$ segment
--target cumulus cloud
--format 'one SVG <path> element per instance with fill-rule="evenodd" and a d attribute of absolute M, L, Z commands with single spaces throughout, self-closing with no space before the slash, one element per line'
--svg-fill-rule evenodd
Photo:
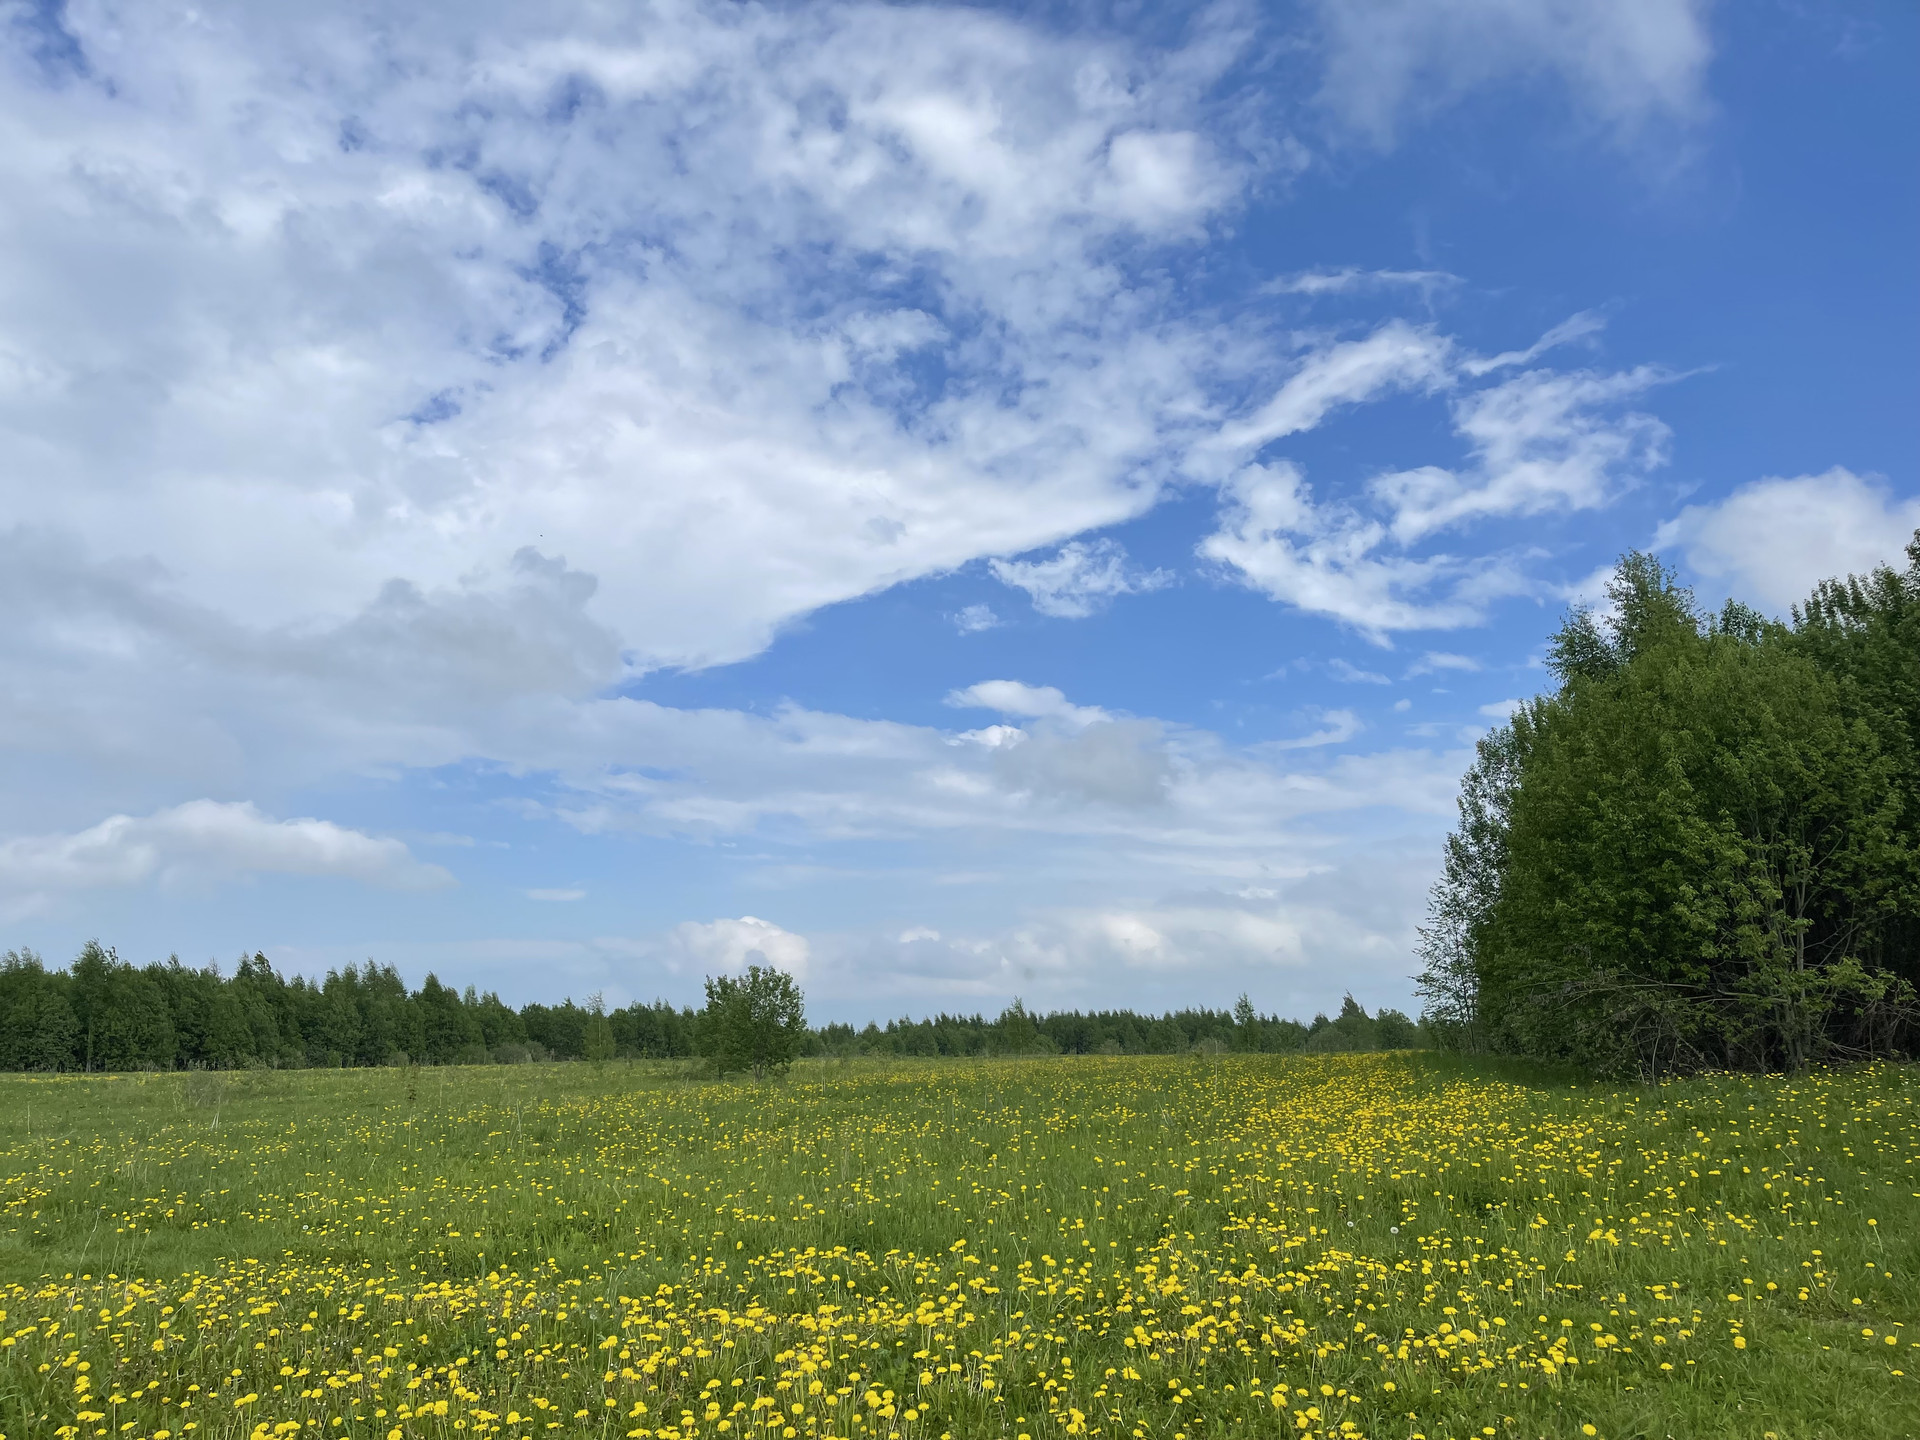
<path fill-rule="evenodd" d="M 1920 526 L 1920 495 L 1899 497 L 1884 481 L 1835 467 L 1822 474 L 1755 481 L 1716 503 L 1688 507 L 1658 531 L 1656 546 L 1680 550 L 1695 574 L 1726 586 L 1736 597 L 1780 615 L 1805 598 L 1819 581 L 1868 571 L 1880 564 L 1900 564 L 1903 548 Z"/>
<path fill-rule="evenodd" d="M 1102 964 L 1167 971 L 1191 970 L 1199 959 L 1230 959 L 1249 966 L 1298 965 L 1304 958 L 1299 927 L 1284 916 L 1227 906 L 1170 906 L 1147 909 L 1116 909 L 1064 913 L 1045 924 L 1016 930 L 1001 943 L 1015 966 L 1057 972 Z"/>
<path fill-rule="evenodd" d="M 814 910 L 847 898 L 844 921 L 806 931 L 806 990 L 815 1015 L 871 1016 L 884 1000 L 919 1012 L 952 998 L 991 1009 L 1013 997 L 1083 1005 L 1091 987 L 1119 985 L 1131 1003 L 1167 1007 L 1252 987 L 1265 1004 L 1304 1015 L 1352 986 L 1373 999 L 1404 997 L 1420 897 L 1432 877 L 1471 735 L 1448 749 L 1396 747 L 1373 753 L 1235 746 L 1215 735 L 1164 724 L 1115 735 L 1104 720 L 1078 730 L 1037 719 L 1029 723 L 1061 740 L 1090 737 L 1087 749 L 1035 753 L 1027 769 L 1003 769 L 1000 752 L 930 729 L 789 709 L 773 715 L 675 711 L 630 701 L 597 703 L 591 729 L 601 747 L 649 759 L 645 774 L 566 760 L 566 737 L 544 732 L 527 768 L 567 765 L 562 775 L 533 787 L 543 813 L 591 831 L 726 839 L 739 880 L 768 895 L 802 889 Z M 308 970 L 376 954 L 411 969 L 460 967 L 523 999 L 550 998 L 555 983 L 644 999 L 664 993 L 697 1002 L 697 976 L 745 963 L 754 947 L 780 963 L 782 942 L 745 918 L 682 927 L 665 916 L 657 933 L 564 940 L 527 936 L 469 943 L 396 940 L 349 951 L 306 951 Z M 1013 754 L 1040 738 L 1014 727 Z M 1297 952 L 1263 936 L 1297 934 Z"/>
<path fill-rule="evenodd" d="M 1157 722 L 1115 718 L 1099 707 L 1075 705 L 1056 687 L 1038 687 L 1012 680 L 992 680 L 949 693 L 947 705 L 986 708 L 1039 723 L 1030 728 L 997 724 L 957 736 L 989 752 L 989 774 L 994 785 L 1018 798 L 1054 803 L 1138 806 L 1163 802 L 1173 778 L 1173 759 L 1165 743 L 1165 732 Z M 949 775 L 949 783 L 966 785 L 961 775 Z"/>
<path fill-rule="evenodd" d="M 1703 0 L 1448 0 L 1318 0 L 1328 64 L 1321 99 L 1341 118 L 1378 143 L 1388 143 L 1405 119 L 1441 108 L 1478 86 L 1503 78 L 1550 77 L 1579 112 L 1628 139 L 1655 122 L 1689 122 L 1702 114 L 1704 74 L 1712 53 Z"/>
<path fill-rule="evenodd" d="M 732 919 L 723 918 L 708 922 L 683 922 L 671 932 L 668 943 L 677 955 L 704 973 L 739 973 L 754 963 L 772 967 L 804 980 L 812 951 L 808 938 L 751 915 Z"/>
<path fill-rule="evenodd" d="M 965 606 L 951 617 L 956 628 L 961 634 L 974 634 L 998 627 L 1002 623 L 991 607 L 983 603 Z"/>
<path fill-rule="evenodd" d="M 416 860 L 401 841 L 373 836 L 312 817 L 275 821 L 247 802 L 222 803 L 203 798 L 144 816 L 114 815 L 78 833 L 20 837 L 0 842 L 0 889 L 17 908 L 39 906 L 60 895 L 89 890 L 129 888 L 150 883 L 169 885 L 226 881 L 260 873 L 339 878 L 391 889 L 431 889 L 455 883 L 444 868 Z"/>
<path fill-rule="evenodd" d="M 1121 595 L 1151 592 L 1172 583 L 1172 574 L 1160 569 L 1144 572 L 1129 568 L 1124 547 L 1108 538 L 1089 542 L 1071 541 L 1051 557 L 1033 561 L 990 560 L 989 569 L 1003 584 L 1025 591 L 1040 614 L 1062 618 L 1087 618 Z"/>

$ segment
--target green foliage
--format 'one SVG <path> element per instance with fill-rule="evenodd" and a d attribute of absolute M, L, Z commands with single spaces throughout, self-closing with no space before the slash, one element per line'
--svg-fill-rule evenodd
<path fill-rule="evenodd" d="M 171 960 L 138 968 L 91 941 L 66 971 L 52 970 L 31 950 L 0 955 L 0 1069 L 66 1071 L 319 1067 L 527 1062 L 551 1057 L 603 1060 L 615 1056 L 691 1057 L 695 1014 L 659 1002 L 606 1012 L 566 1002 L 558 1006 L 531 1005 L 516 1013 L 492 993 L 453 990 L 431 974 L 412 992 L 393 968 L 374 964 L 332 972 L 320 983 L 279 976 L 263 953 L 242 958 L 231 977 Z"/>
<path fill-rule="evenodd" d="M 598 997 L 511 1009 L 496 994 L 457 991 L 431 974 L 411 992 L 393 967 L 370 964 L 329 973 L 322 982 L 280 976 L 263 953 L 242 958 L 231 976 L 170 961 L 136 968 L 105 947 L 90 943 L 67 970 L 51 969 L 29 950 L 0 956 L 0 1070 L 35 1071 L 362 1067 L 534 1062 L 543 1060 L 686 1059 L 700 1053 L 701 1014 L 660 1001 L 605 1010 Z M 1210 1053 L 1226 1050 L 1270 1054 L 1419 1048 L 1429 1043 L 1427 1028 L 1390 1009 L 1370 1016 L 1352 1000 L 1336 1019 L 1318 1015 L 1310 1024 L 1258 1012 L 1244 995 L 1231 1011 L 1184 1009 L 1155 1017 L 1122 1010 L 1033 1012 L 1017 999 L 997 1017 L 946 1014 L 856 1027 L 835 1022 L 799 1031 L 796 1054 L 845 1058 Z"/>
<path fill-rule="evenodd" d="M 1610 585 L 1607 620 L 1576 611 L 1548 648 L 1559 689 L 1530 703 L 1478 747 L 1423 934 L 1421 986 L 1436 1033 L 1453 1044 L 1532 1054 L 1645 1077 L 1707 1067 L 1799 1069 L 1820 1058 L 1903 1053 L 1915 1043 L 1920 962 L 1916 673 L 1920 671 L 1920 536 L 1908 571 L 1823 586 L 1789 628 L 1735 604 L 1709 620 L 1656 558 L 1629 554 Z"/>
<path fill-rule="evenodd" d="M 1390 1008 L 1371 1016 L 1349 998 L 1356 1016 L 1343 1009 L 1343 1021 L 1317 1015 L 1311 1024 L 1255 1012 L 1250 999 L 1228 1011 L 1187 1009 L 1156 1016 L 1120 1011 L 1034 1013 L 1017 1000 L 996 1019 L 942 1014 L 918 1021 L 906 1018 L 860 1029 L 831 1023 L 813 1034 L 809 1053 L 851 1057 L 858 1055 L 900 1057 L 1130 1054 L 1162 1055 L 1232 1051 L 1273 1054 L 1422 1048 L 1429 1043 L 1427 1027 Z"/>
<path fill-rule="evenodd" d="M 803 994 L 791 976 L 772 967 L 753 964 L 739 977 L 708 977 L 705 982 L 706 1004 L 699 1021 L 699 1049 L 720 1075 L 750 1070 L 757 1080 L 770 1073 L 784 1074 L 801 1050 L 806 1031 Z"/>
<path fill-rule="evenodd" d="M 616 1044 L 611 1024 L 605 1014 L 601 995 L 596 992 L 589 1000 L 589 1016 L 583 1031 L 583 1057 L 593 1064 L 600 1065 L 613 1058 L 616 1052 Z"/>

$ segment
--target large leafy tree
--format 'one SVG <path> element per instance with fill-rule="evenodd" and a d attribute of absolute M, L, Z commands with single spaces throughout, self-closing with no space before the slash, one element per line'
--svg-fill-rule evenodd
<path fill-rule="evenodd" d="M 1827 587 L 1791 629 L 1735 605 L 1708 619 L 1656 558 L 1630 554 L 1615 573 L 1606 619 L 1577 611 L 1554 639 L 1549 658 L 1560 685 L 1482 743 L 1461 795 L 1461 816 L 1423 935 L 1430 1015 L 1461 1040 L 1647 1075 L 1706 1065 L 1799 1067 L 1825 1055 L 1884 1053 L 1908 1045 L 1914 1033 L 1916 883 L 1912 727 L 1898 712 L 1916 663 L 1911 580 L 1887 572 L 1847 587 Z"/>

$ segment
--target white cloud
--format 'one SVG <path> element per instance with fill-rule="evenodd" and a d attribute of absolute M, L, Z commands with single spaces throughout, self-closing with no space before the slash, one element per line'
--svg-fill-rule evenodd
<path fill-rule="evenodd" d="M 1336 679 L 1345 683 L 1361 683 L 1381 685 L 1390 685 L 1392 682 L 1388 676 L 1379 673 L 1358 668 L 1342 658 L 1337 657 L 1329 663 L 1329 668 Z"/>
<path fill-rule="evenodd" d="M 1033 686 L 1015 680 L 988 680 L 951 692 L 944 702 L 955 707 L 988 709 L 1025 718 L 1055 720 L 1082 727 L 1112 718 L 1102 708 L 1073 705 L 1057 687 Z"/>
<path fill-rule="evenodd" d="M 1230 960 L 1248 966 L 1294 966 L 1304 961 L 1299 927 L 1283 916 L 1223 905 L 1067 912 L 1051 918 L 1049 923 L 1017 930 L 1000 943 L 1014 964 L 1027 969 L 1056 972 L 1107 965 L 1165 971 L 1191 970 L 1199 960 Z"/>
<path fill-rule="evenodd" d="M 573 888 L 558 889 L 548 888 L 537 888 L 524 891 L 528 899 L 541 902 L 567 903 L 584 899 L 587 893 L 585 889 Z"/>
<path fill-rule="evenodd" d="M 1380 144 L 1390 141 L 1406 116 L 1432 112 L 1478 86 L 1511 78 L 1547 77 L 1580 113 L 1629 140 L 1654 122 L 1687 123 L 1703 113 L 1703 77 L 1712 52 L 1703 0 L 1324 0 L 1319 0 L 1328 63 L 1321 100 L 1347 122 Z"/>
<path fill-rule="evenodd" d="M 1002 622 L 989 605 L 982 603 L 965 606 L 952 617 L 955 627 L 963 634 L 974 634 L 998 627 Z"/>
<path fill-rule="evenodd" d="M 1219 528 L 1200 542 L 1199 554 L 1234 570 L 1244 582 L 1277 600 L 1348 623 L 1381 644 L 1390 630 L 1454 628 L 1478 622 L 1483 607 L 1466 598 L 1425 598 L 1468 573 L 1469 567 L 1446 556 L 1421 558 L 1376 553 L 1389 538 L 1386 526 L 1346 506 L 1316 504 L 1298 467 L 1287 460 L 1243 467 L 1223 488 Z"/>
<path fill-rule="evenodd" d="M 1359 733 L 1364 727 L 1357 714 L 1350 710 L 1337 709 L 1320 711 L 1321 728 L 1305 736 L 1289 739 L 1268 742 L 1257 748 L 1264 751 L 1279 751 L 1312 748 L 1344 743 Z"/>
<path fill-rule="evenodd" d="M 1109 539 L 1070 542 L 1049 558 L 1028 562 L 993 559 L 988 568 L 1004 584 L 1025 591 L 1039 613 L 1060 618 L 1085 618 L 1103 609 L 1118 596 L 1151 592 L 1172 584 L 1173 576 L 1164 570 L 1130 571 L 1124 547 Z"/>
<path fill-rule="evenodd" d="M 1866 572 L 1880 564 L 1900 565 L 1903 549 L 1920 527 L 1920 495 L 1899 498 L 1884 482 L 1837 466 L 1822 474 L 1755 481 L 1714 504 L 1691 506 L 1659 529 L 1656 546 L 1680 549 L 1694 573 L 1729 587 L 1734 596 L 1779 615 L 1806 598 L 1818 581 Z"/>
<path fill-rule="evenodd" d="M 1491 384 L 1477 382 L 1532 359 L 1545 349 L 1592 332 L 1595 322 L 1584 315 L 1557 328 L 1527 349 L 1485 359 L 1464 353 L 1443 337 L 1395 321 L 1361 341 L 1333 343 L 1310 355 L 1270 401 L 1247 419 L 1230 421 L 1189 453 L 1187 472 L 1218 484 L 1222 501 L 1218 529 L 1201 541 L 1198 552 L 1277 600 L 1348 623 L 1380 644 L 1393 631 L 1454 628 L 1479 623 L 1492 600 L 1532 590 L 1509 557 L 1494 555 L 1471 560 L 1414 550 L 1440 531 L 1491 518 L 1595 508 L 1666 459 L 1667 428 L 1653 416 L 1622 409 L 1622 403 L 1669 377 L 1650 367 L 1610 375 L 1529 370 Z M 1432 465 L 1376 477 L 1359 502 L 1317 499 L 1294 461 L 1253 457 L 1270 442 L 1321 422 L 1333 406 L 1363 402 L 1409 386 L 1427 391 L 1451 390 L 1454 431 L 1467 443 L 1472 463 L 1458 470 Z"/>
<path fill-rule="evenodd" d="M 1383 325 L 1362 340 L 1338 342 L 1311 353 L 1265 404 L 1249 416 L 1223 425 L 1216 435 L 1199 444 L 1187 467 L 1198 478 L 1221 479 L 1235 459 L 1249 456 L 1268 443 L 1316 427 L 1336 408 L 1365 402 L 1397 389 L 1434 390 L 1450 382 L 1448 365 L 1454 351 L 1451 342 L 1429 330 L 1396 320 Z"/>
<path fill-rule="evenodd" d="M 996 749 L 1024 743 L 1029 737 L 1027 731 L 1017 726 L 1001 724 L 997 724 L 961 732 L 955 738 L 956 742 L 968 742 L 990 749 Z"/>
<path fill-rule="evenodd" d="M 1596 312 L 1579 312 L 1551 328 L 1530 346 L 1485 357 L 1465 357 L 1459 363 L 1460 372 L 1465 375 L 1479 377 L 1530 363 L 1554 349 L 1596 336 L 1605 329 L 1605 318 Z"/>
<path fill-rule="evenodd" d="M 1380 476 L 1370 486 L 1375 497 L 1391 512 L 1393 537 L 1403 545 L 1473 518 L 1596 508 L 1611 498 L 1617 477 L 1632 477 L 1665 463 L 1669 429 L 1654 417 L 1638 412 L 1616 413 L 1617 404 L 1668 378 L 1658 370 L 1646 367 L 1617 375 L 1569 374 L 1529 371 L 1499 385 L 1464 396 L 1454 406 L 1455 429 L 1472 447 L 1473 465 L 1461 473 L 1432 466 Z"/>
<path fill-rule="evenodd" d="M 247 802 L 223 803 L 203 798 L 144 816 L 114 815 L 79 833 L 19 837 L 0 843 L 0 891 L 15 909 L 38 908 L 57 896 L 86 890 L 121 889 L 147 884 L 205 884 L 263 873 L 340 878 L 391 889 L 429 889 L 455 883 L 446 869 L 416 860 L 401 841 L 375 837 L 316 818 L 273 821 Z"/>
<path fill-rule="evenodd" d="M 1151 721 L 1117 719 L 1101 708 L 1073 705 L 1059 689 L 997 679 L 952 692 L 946 698 L 947 705 L 992 709 L 1042 723 L 1029 730 L 1000 724 L 957 736 L 990 752 L 991 782 L 1020 801 L 1033 800 L 1050 805 L 1157 805 L 1165 800 L 1174 774 L 1161 726 Z M 950 774 L 947 783 L 960 789 L 977 788 L 981 781 Z"/>
<path fill-rule="evenodd" d="M 1164 892 L 1118 904 L 1046 906 L 1022 923 L 995 930 L 943 930 L 941 940 L 914 945 L 910 958 L 878 946 L 822 956 L 815 970 L 823 993 L 830 994 L 857 975 L 869 998 L 879 985 L 917 996 L 942 993 L 987 1010 L 1018 993 L 1031 1005 L 1087 1004 L 1090 987 L 1100 997 L 1130 994 L 1146 1009 L 1206 1002 L 1224 1007 L 1241 991 L 1250 991 L 1261 1008 L 1304 1016 L 1334 1006 L 1349 989 L 1370 1005 L 1410 1006 L 1409 961 L 1421 896 L 1432 875 L 1433 859 L 1423 845 L 1384 840 L 1357 854 L 1326 855 L 1283 872 L 1262 871 L 1257 882 Z"/>
<path fill-rule="evenodd" d="M 1445 672 L 1477 672 L 1483 668 L 1480 662 L 1471 657 L 1447 652 L 1428 651 L 1405 672 L 1408 679 L 1424 675 Z"/>
<path fill-rule="evenodd" d="M 397 576 L 423 595 L 449 592 L 530 544 L 599 579 L 587 611 L 635 664 L 709 664 L 754 654 L 791 617 L 912 577 L 1050 544 L 1142 513 L 1169 469 L 1169 436 L 1200 410 L 1208 328 L 1168 312 L 1151 257 L 1194 239 L 1243 193 L 1250 171 L 1204 129 L 1206 92 L 1240 41 L 1204 22 L 1186 51 L 1157 52 L 972 10 L 824 4 L 796 10 L 419 7 L 304 15 L 213 4 L 193 28 L 143 9 L 64 11 L 98 84 L 0 86 L 0 176 L 9 260 L 1 301 L 0 394 L 15 521 L 88 540 L 102 559 L 157 558 L 186 602 L 261 625 L 341 625 Z"/>
<path fill-rule="evenodd" d="M 794 9 L 252 10 L 216 3 L 186 29 L 153 9 L 65 11 L 100 84 L 0 86 L 0 210 L 10 264 L 0 282 L 0 443 L 10 458 L 0 576 L 10 622 L 0 637 L 13 702 L 0 716 L 7 793 L 48 829 L 197 794 L 286 792 L 321 778 L 481 759 L 516 765 L 551 723 L 584 755 L 610 711 L 572 708 L 652 666 L 739 660 L 816 608 L 994 556 L 998 573 L 1048 613 L 1078 615 L 1171 578 L 1130 568 L 1113 541 L 1071 539 L 1140 515 L 1183 478 L 1228 483 L 1229 509 L 1251 491 L 1250 452 L 1371 398 L 1456 385 L 1454 342 L 1401 321 L 1299 353 L 1261 329 L 1182 308 L 1166 266 L 1237 206 L 1256 177 L 1209 92 L 1251 42 L 1230 18 L 1201 20 L 1174 52 L 964 9 L 820 5 Z M 1473 622 L 1502 567 L 1391 554 L 1370 524 L 1332 506 L 1302 532 L 1253 530 L 1217 555 L 1265 590 L 1369 630 Z M 978 630 L 992 609 L 967 606 L 954 623 Z M 1263 396 L 1238 415 L 1221 396 Z"/>
<path fill-rule="evenodd" d="M 1517 699 L 1508 699 L 1480 706 L 1478 713 L 1486 718 L 1505 722 L 1526 705 L 1524 701 Z"/>
<path fill-rule="evenodd" d="M 1158 805 L 1165 801 L 1174 778 L 1173 762 L 1163 743 L 1163 730 L 1151 721 L 1103 720 L 1067 731 L 1044 727 L 1029 732 L 1022 743 L 992 747 L 993 777 L 1016 798 L 1077 807 L 1086 804 L 1134 807 Z"/>
<path fill-rule="evenodd" d="M 1303 271 L 1277 278 L 1261 286 L 1264 293 L 1305 295 L 1311 297 L 1333 294 L 1344 294 L 1394 288 L 1410 288 L 1426 293 L 1460 284 L 1460 278 L 1447 272 L 1428 270 L 1371 270 L 1348 267 L 1340 270 Z"/>
<path fill-rule="evenodd" d="M 675 928 L 667 939 L 670 947 L 682 960 L 704 973 L 740 973 L 753 963 L 770 966 L 803 980 L 807 975 L 812 950 L 808 938 L 751 915 L 732 919 L 721 918 L 707 923 L 686 921 Z"/>

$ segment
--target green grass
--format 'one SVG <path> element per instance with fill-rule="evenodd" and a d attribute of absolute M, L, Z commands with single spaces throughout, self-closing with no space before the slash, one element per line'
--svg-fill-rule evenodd
<path fill-rule="evenodd" d="M 1593 1086 L 1524 1068 L 1427 1055 L 809 1063 L 783 1084 L 710 1083 L 670 1064 L 0 1079 L 0 1434 L 7 1436 L 380 1436 L 919 1437 L 1530 1436 L 1878 1437 L 1920 1434 L 1920 1071 L 1884 1065 L 1784 1080 L 1713 1077 L 1651 1089 Z"/>

